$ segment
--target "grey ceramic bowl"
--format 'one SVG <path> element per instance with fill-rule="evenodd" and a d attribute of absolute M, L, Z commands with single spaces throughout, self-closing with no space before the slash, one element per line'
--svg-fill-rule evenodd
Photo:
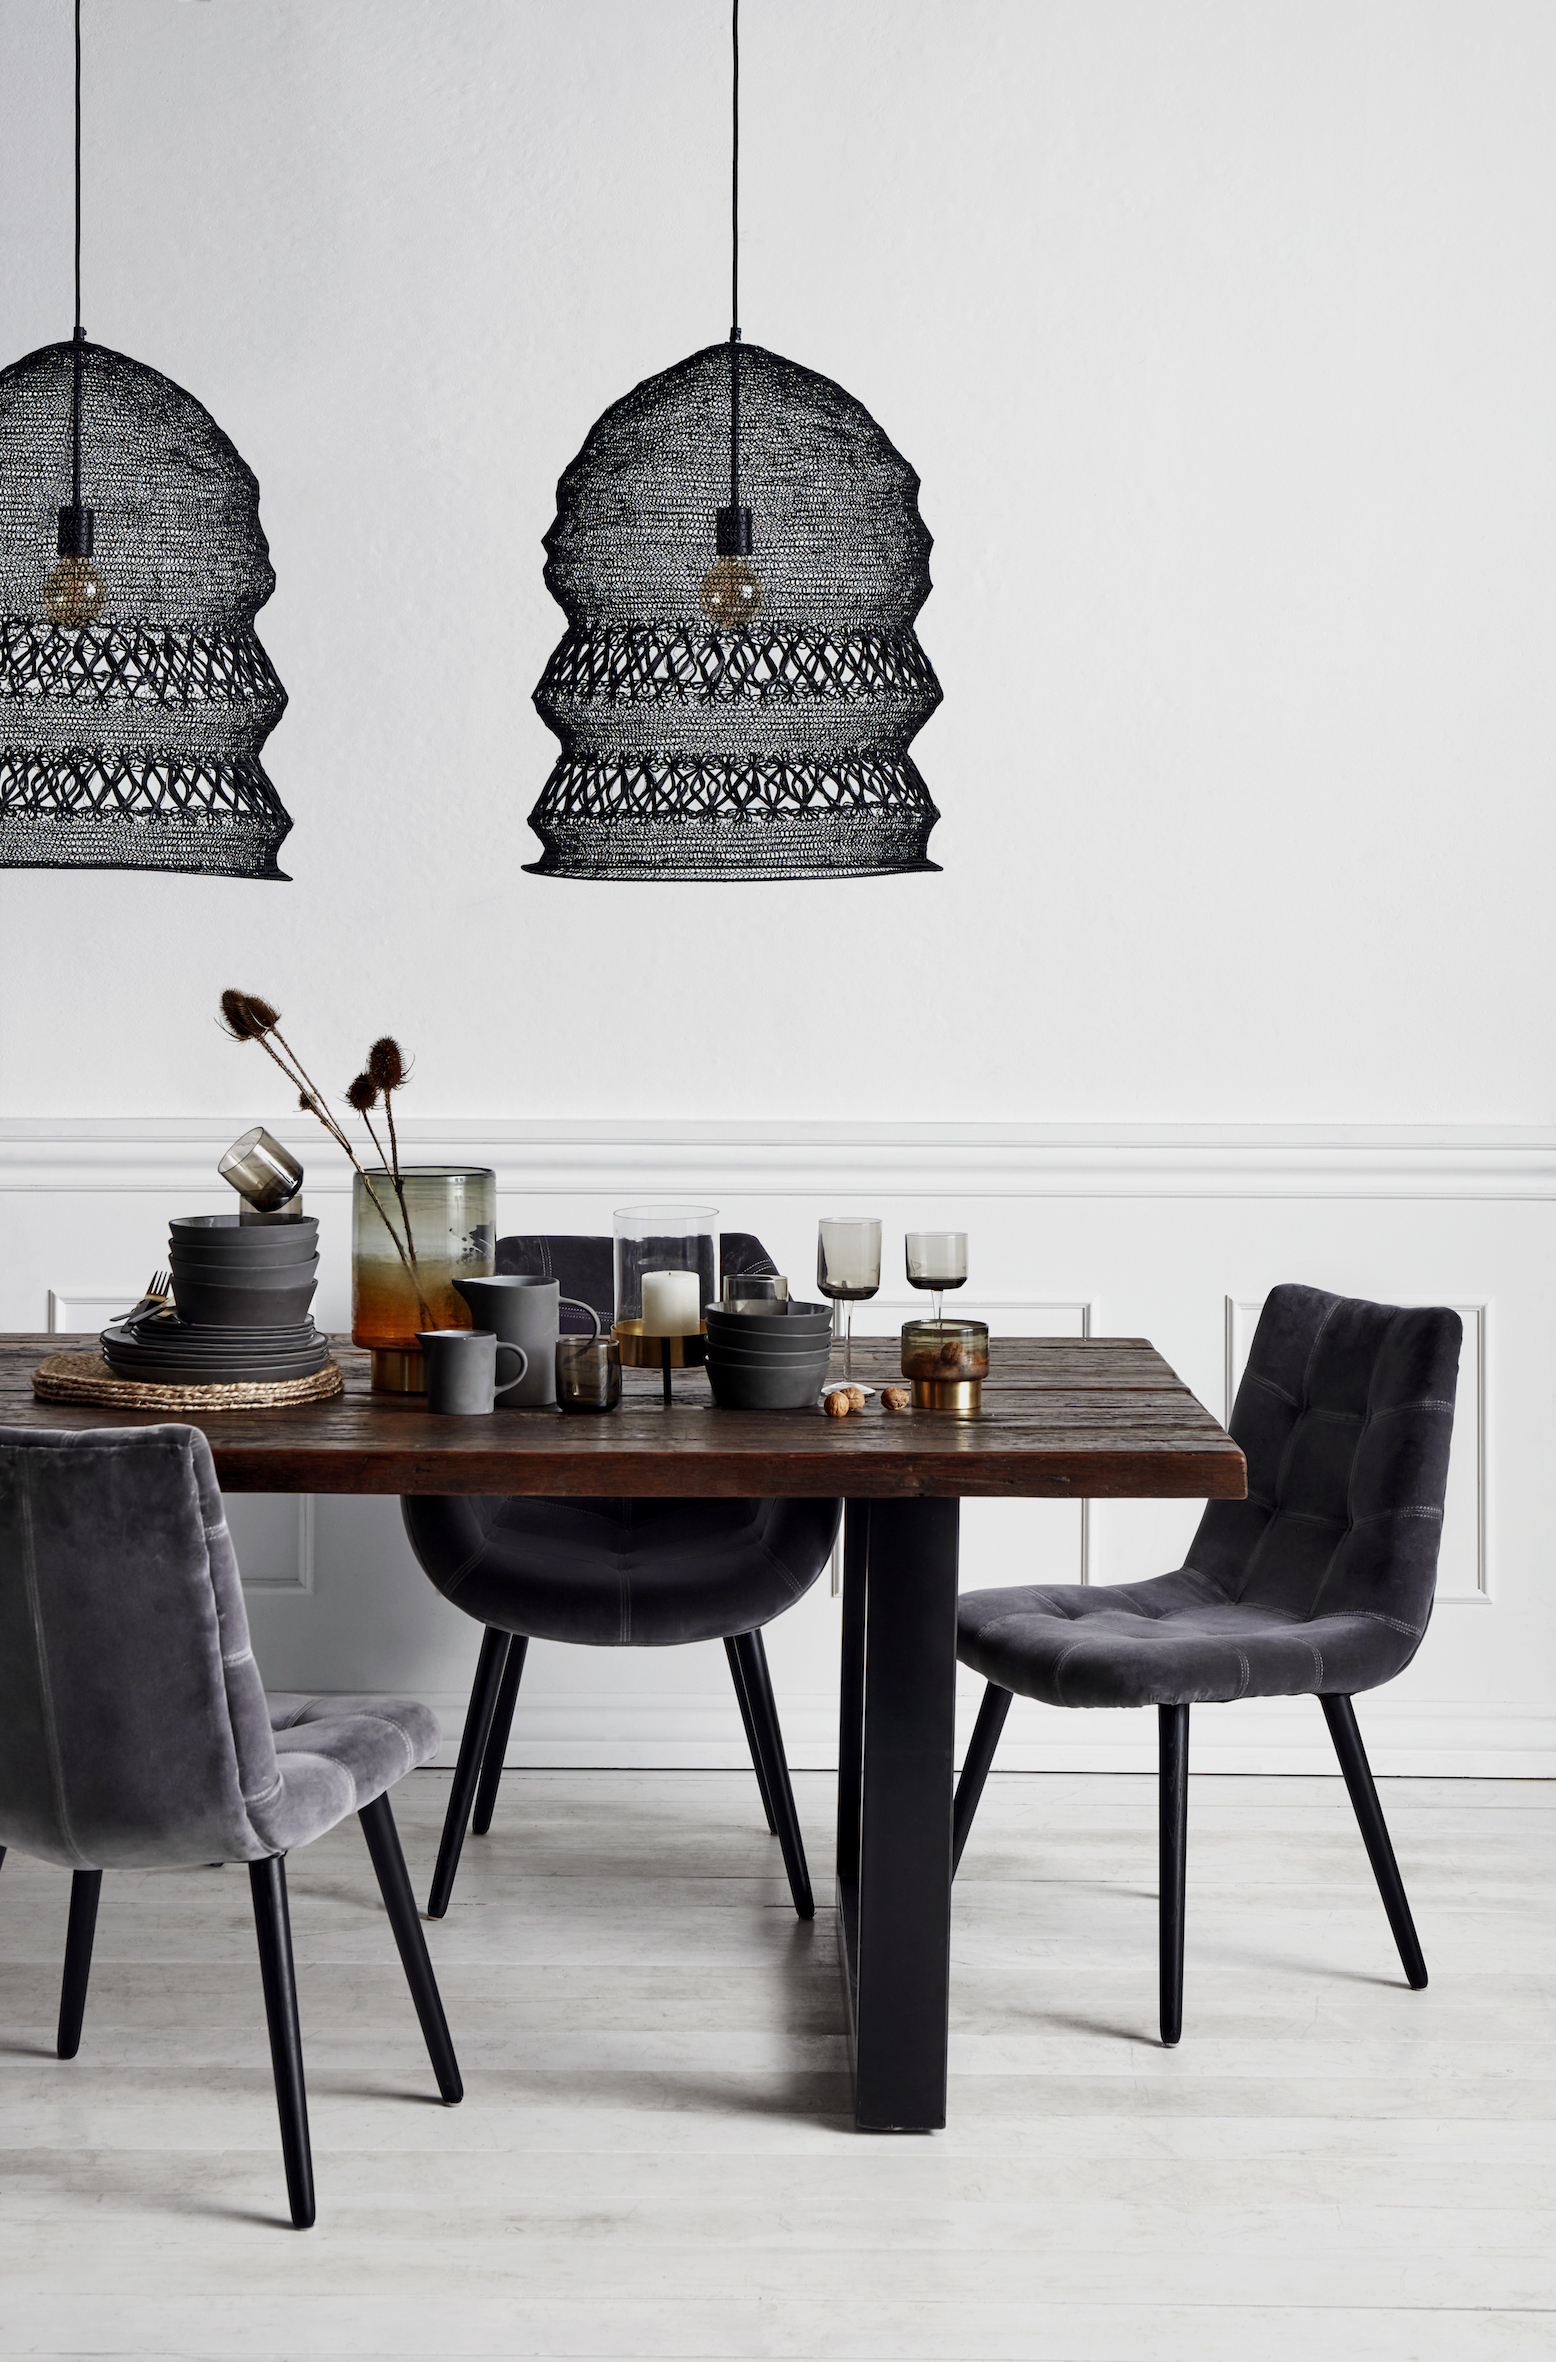
<path fill-rule="evenodd" d="M 192 1241 L 213 1240 L 273 1241 L 279 1236 L 285 1238 L 303 1235 L 317 1236 L 318 1221 L 317 1217 L 303 1217 L 289 1223 L 256 1222 L 242 1224 L 236 1215 L 222 1214 L 171 1218 L 169 1224 L 170 1236 L 175 1242 L 182 1238 Z"/>
<path fill-rule="evenodd" d="M 289 1287 L 253 1287 L 240 1282 L 207 1284 L 174 1275 L 174 1298 L 181 1320 L 194 1326 L 220 1326 L 242 1328 L 269 1328 L 303 1321 L 307 1314 L 318 1283 L 311 1273 L 304 1280 Z"/>
<path fill-rule="evenodd" d="M 832 1317 L 830 1307 L 792 1306 L 788 1312 L 733 1312 L 710 1305 L 704 1315 L 709 1335 L 791 1337 L 819 1332 L 831 1333 Z"/>
<path fill-rule="evenodd" d="M 210 1266 L 186 1262 L 180 1257 L 170 1257 L 170 1266 L 175 1284 L 183 1277 L 198 1285 L 241 1287 L 258 1291 L 291 1289 L 316 1276 L 319 1258 L 315 1257 L 278 1265 L 232 1266 Z"/>
<path fill-rule="evenodd" d="M 722 1369 L 710 1362 L 706 1368 L 715 1403 L 722 1408 L 766 1411 L 810 1408 L 818 1401 L 821 1380 L 813 1368 L 792 1372 Z"/>
<path fill-rule="evenodd" d="M 829 1346 L 824 1340 L 820 1345 L 790 1350 L 730 1347 L 710 1344 L 706 1359 L 724 1365 L 784 1369 L 803 1363 L 825 1369 L 829 1359 Z"/>
<path fill-rule="evenodd" d="M 224 1235 L 213 1233 L 203 1235 L 170 1231 L 169 1257 L 244 1269 L 309 1259 L 318 1251 L 317 1229 L 297 1227 L 289 1232 L 242 1230 Z"/>

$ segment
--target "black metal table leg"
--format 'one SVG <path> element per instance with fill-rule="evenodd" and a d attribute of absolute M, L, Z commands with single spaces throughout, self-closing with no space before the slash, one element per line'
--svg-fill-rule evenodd
<path fill-rule="evenodd" d="M 959 1505 L 953 1498 L 872 1502 L 862 1587 L 863 1697 L 857 1879 L 846 1873 L 840 1807 L 839 1922 L 856 2072 L 856 2124 L 868 2130 L 931 2130 L 946 2121 L 957 1572 Z M 852 1551 L 845 1567 L 844 1748 L 849 1715 L 848 1593 L 861 1587 Z"/>

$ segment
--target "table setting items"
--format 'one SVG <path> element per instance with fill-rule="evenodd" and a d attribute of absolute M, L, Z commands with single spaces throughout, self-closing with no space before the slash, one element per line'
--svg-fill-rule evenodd
<path fill-rule="evenodd" d="M 592 1337 L 560 1336 L 554 1352 L 556 1400 L 563 1413 L 587 1413 L 611 1411 L 621 1403 L 621 1350 L 614 1337 L 597 1334 Z"/>
<path fill-rule="evenodd" d="M 562 1296 L 557 1280 L 530 1276 L 501 1275 L 453 1280 L 453 1289 L 468 1308 L 473 1330 L 492 1332 L 501 1343 L 522 1349 L 526 1357 L 526 1372 L 509 1388 L 501 1389 L 504 1409 L 548 1408 L 557 1404 L 557 1351 L 561 1339 L 560 1312 L 564 1304 L 586 1316 L 592 1327 L 592 1341 L 600 1335 L 600 1320 L 592 1307 L 578 1299 Z"/>
<path fill-rule="evenodd" d="M 102 1331 L 101 1352 L 114 1378 L 142 1386 L 270 1386 L 314 1378 L 333 1365 L 327 1340 L 315 1328 L 308 1311 L 317 1285 L 317 1221 L 305 1217 L 283 1226 L 246 1225 L 237 1214 L 181 1216 L 170 1223 L 169 1266 L 173 1308 L 155 1300 L 155 1289 L 129 1315 Z"/>
<path fill-rule="evenodd" d="M 672 1402 L 671 1371 L 701 1365 L 706 1355 L 705 1315 L 715 1299 L 717 1209 L 703 1206 L 639 1205 L 619 1209 L 614 1213 L 615 1319 L 612 1332 L 623 1366 L 660 1369 L 663 1378 L 662 1397 L 667 1408 Z"/>
<path fill-rule="evenodd" d="M 907 1232 L 905 1240 L 906 1275 L 911 1286 L 933 1294 L 933 1317 L 908 1320 L 901 1330 L 901 1370 L 910 1381 L 913 1408 L 970 1413 L 981 1408 L 981 1385 L 989 1366 L 989 1329 L 983 1321 L 942 1316 L 942 1295 L 965 1284 L 968 1269 L 967 1236 L 963 1232 Z"/>
<path fill-rule="evenodd" d="M 243 1202 L 240 1223 L 290 1222 L 301 1218 L 303 1207 L 301 1192 L 305 1171 L 295 1157 L 262 1126 L 254 1126 L 227 1150 L 218 1164 L 218 1175 L 235 1188 Z"/>
<path fill-rule="evenodd" d="M 814 1407 L 827 1374 L 832 1337 L 832 1316 L 830 1306 L 758 1300 L 761 1310 L 710 1307 L 707 1316 L 706 1370 L 715 1403 L 723 1409 L 786 1410 Z"/>
<path fill-rule="evenodd" d="M 817 1285 L 824 1296 L 845 1306 L 844 1347 L 844 1382 L 851 1387 L 854 1383 L 851 1365 L 851 1324 L 853 1303 L 873 1297 L 879 1291 L 881 1256 L 881 1222 L 875 1217 L 823 1217 L 818 1225 Z M 867 1397 L 874 1389 L 865 1387 L 861 1389 Z"/>
<path fill-rule="evenodd" d="M 521 1347 L 504 1342 L 489 1330 L 460 1329 L 421 1332 L 417 1339 L 425 1359 L 429 1411 L 437 1415 L 480 1416 L 492 1414 L 498 1400 L 523 1384 L 530 1366 L 529 1357 Z M 504 1378 L 500 1367 L 504 1355 L 519 1365 L 512 1375 Z"/>

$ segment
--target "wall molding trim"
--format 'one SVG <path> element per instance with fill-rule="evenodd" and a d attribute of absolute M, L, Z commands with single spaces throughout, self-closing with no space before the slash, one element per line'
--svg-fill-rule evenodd
<path fill-rule="evenodd" d="M 522 1701 L 505 1761 L 512 1769 L 750 1769 L 734 1706 L 697 1692 L 612 1693 L 608 1696 L 539 1692 Z M 1382 1777 L 1556 1777 L 1556 1709 L 1423 1702 L 1382 1691 L 1361 1697 L 1356 1708 L 1372 1767 Z M 1336 1775 L 1339 1771 L 1320 1711 L 1311 1697 L 1204 1707 L 1193 1716 L 1193 1768 L 1198 1773 Z M 1097 1771 L 1157 1774 L 1157 1718 L 1147 1710 L 1111 1713 L 1047 1711 L 1020 1700 L 996 1759 L 999 1771 L 1034 1773 Z M 794 1770 L 836 1772 L 837 1699 L 785 1694 L 781 1703 L 786 1752 Z M 422 1692 L 439 1717 L 445 1737 L 436 1765 L 453 1765 L 468 1700 L 465 1694 Z M 976 1700 L 959 1702 L 957 1763 L 970 1735 Z"/>
<path fill-rule="evenodd" d="M 977 1197 L 1067 1197 L 1535 1200 L 1556 1199 L 1556 1130 L 1466 1127 L 1228 1126 L 907 1123 L 591 1122 L 429 1116 L 402 1121 L 401 1137 L 416 1160 L 492 1163 L 503 1194 L 613 1196 L 636 1192 L 780 1196 L 839 1192 Z M 251 1105 L 224 1116 L 145 1118 L 0 1117 L 0 1192 L 183 1192 L 215 1190 L 215 1160 L 255 1116 Z M 310 1192 L 338 1195 L 349 1187 L 349 1166 L 321 1133 L 306 1147 Z"/>

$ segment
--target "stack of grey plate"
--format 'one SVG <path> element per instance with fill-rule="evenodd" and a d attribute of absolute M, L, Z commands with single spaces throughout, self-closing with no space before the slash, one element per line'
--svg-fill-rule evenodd
<path fill-rule="evenodd" d="M 270 1383 L 313 1375 L 328 1364 L 331 1349 L 308 1315 L 317 1284 L 317 1219 L 271 1224 L 242 1223 L 237 1214 L 179 1217 L 170 1224 L 169 1258 L 175 1309 L 111 1325 L 100 1338 L 104 1355 L 115 1375 L 145 1383 L 190 1384 Z"/>
<path fill-rule="evenodd" d="M 706 1314 L 707 1334 L 706 1367 L 715 1402 L 724 1408 L 762 1410 L 797 1409 L 815 1404 L 827 1374 L 832 1324 L 831 1306 L 790 1302 L 786 1308 L 735 1311 L 710 1305 Z"/>
<path fill-rule="evenodd" d="M 277 1224 L 244 1224 L 233 1214 L 181 1217 L 170 1223 L 169 1254 L 174 1299 L 182 1322 L 198 1326 L 237 1329 L 271 1329 L 291 1326 L 306 1319 L 316 1287 L 318 1226 L 316 1217 Z"/>
<path fill-rule="evenodd" d="M 114 1375 L 141 1383 L 192 1385 L 270 1383 L 313 1375 L 330 1361 L 330 1344 L 309 1319 L 272 1327 L 187 1324 L 174 1314 L 161 1314 L 129 1324 L 113 1323 L 101 1336 L 102 1351 Z"/>

